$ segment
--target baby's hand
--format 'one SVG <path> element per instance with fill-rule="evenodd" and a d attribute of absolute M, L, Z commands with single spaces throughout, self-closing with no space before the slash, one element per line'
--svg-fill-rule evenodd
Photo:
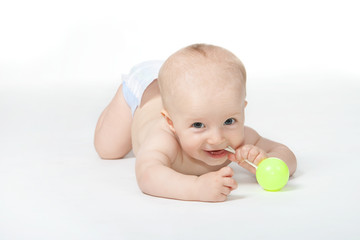
<path fill-rule="evenodd" d="M 232 177 L 234 173 L 230 167 L 224 167 L 219 170 L 215 172 L 210 172 L 205 174 L 198 177 L 197 182 L 197 186 L 196 190 L 198 191 L 199 200 L 204 201 L 209 201 L 214 202 L 225 201 L 232 190 L 237 189 L 237 183 Z"/>
<path fill-rule="evenodd" d="M 264 159 L 268 157 L 266 152 L 260 148 L 253 145 L 245 145 L 243 146 L 242 146 L 237 149 L 235 154 L 229 154 L 228 157 L 231 161 L 238 163 L 238 164 L 254 174 L 256 173 L 256 169 L 252 166 L 244 161 L 247 160 L 257 165 Z"/>

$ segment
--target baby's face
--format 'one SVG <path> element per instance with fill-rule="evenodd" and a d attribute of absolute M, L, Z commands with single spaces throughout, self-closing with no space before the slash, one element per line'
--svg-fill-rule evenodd
<path fill-rule="evenodd" d="M 228 79 L 227 84 L 223 85 L 222 81 L 211 81 L 211 77 L 220 77 L 209 74 L 206 76 L 211 84 L 206 85 L 202 84 L 193 87 L 177 97 L 176 106 L 170 115 L 176 135 L 185 154 L 192 158 L 203 162 L 211 166 L 219 165 L 227 161 L 227 152 L 223 149 L 229 145 L 236 148 L 242 144 L 244 140 L 244 109 L 246 104 L 245 99 L 245 92 L 241 83 L 238 79 L 233 81 Z M 232 77 L 237 78 L 240 77 L 236 75 L 222 74 L 226 77 Z"/>

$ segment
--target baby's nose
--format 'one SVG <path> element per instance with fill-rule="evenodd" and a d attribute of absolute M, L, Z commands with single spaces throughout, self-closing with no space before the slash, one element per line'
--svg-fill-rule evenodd
<path fill-rule="evenodd" d="M 207 140 L 208 143 L 212 145 L 216 145 L 221 144 L 225 140 L 221 132 L 222 131 L 217 130 L 213 130 L 210 134 Z"/>

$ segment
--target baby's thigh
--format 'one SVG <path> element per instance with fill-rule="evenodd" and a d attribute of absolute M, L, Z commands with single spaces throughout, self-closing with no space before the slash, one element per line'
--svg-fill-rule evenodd
<path fill-rule="evenodd" d="M 97 151 L 102 158 L 120 158 L 126 155 L 131 149 L 131 133 L 132 115 L 131 110 L 124 98 L 122 90 L 122 86 L 120 86 L 117 92 L 114 97 L 110 103 L 105 109 L 101 115 L 98 121 L 95 132 L 95 146 Z"/>

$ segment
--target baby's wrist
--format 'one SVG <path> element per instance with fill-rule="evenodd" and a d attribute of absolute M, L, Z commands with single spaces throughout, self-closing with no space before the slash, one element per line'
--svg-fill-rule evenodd
<path fill-rule="evenodd" d="M 195 200 L 201 200 L 201 175 L 199 176 L 192 176 L 194 177 L 193 182 L 193 184 L 191 184 L 189 194 L 189 198 Z"/>

